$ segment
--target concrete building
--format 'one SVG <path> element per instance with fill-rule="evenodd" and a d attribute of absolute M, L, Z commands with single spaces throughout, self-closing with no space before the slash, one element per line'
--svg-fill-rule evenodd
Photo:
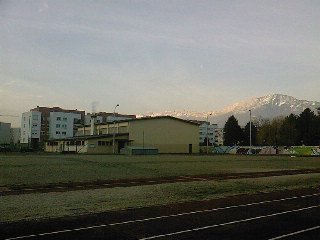
<path fill-rule="evenodd" d="M 35 111 L 29 111 L 31 112 L 26 112 L 22 114 L 21 125 L 21 134 L 20 143 L 27 145 L 31 148 L 37 149 L 40 147 L 40 143 L 41 119 L 41 112 Z"/>
<path fill-rule="evenodd" d="M 8 123 L 0 122 L 0 145 L 10 144 L 10 139 L 11 141 L 10 134 L 11 123 Z"/>
<path fill-rule="evenodd" d="M 203 122 L 199 127 L 199 141 L 200 145 L 207 145 L 206 139 L 208 138 L 208 145 L 212 146 L 215 142 L 215 137 L 216 139 L 215 132 L 216 127 L 217 129 L 217 124 L 211 124 L 208 122 Z"/>
<path fill-rule="evenodd" d="M 85 111 L 72 110 L 68 110 L 57 107 L 41 107 L 37 106 L 36 108 L 32 109 L 28 112 L 22 113 L 21 128 L 21 135 L 20 142 L 23 144 L 28 144 L 28 146 L 34 149 L 41 149 L 45 141 L 52 137 L 57 137 L 65 133 L 65 137 L 69 136 L 73 136 L 74 129 L 73 128 L 80 125 L 82 120 L 84 119 Z M 57 120 L 58 116 L 62 119 L 59 128 Z M 73 123 L 71 128 L 71 120 Z M 75 122 L 76 119 L 79 122 Z"/>
<path fill-rule="evenodd" d="M 87 126 L 85 130 L 82 128 L 78 128 L 78 136 L 71 138 L 48 140 L 46 146 L 46 151 L 51 152 L 58 152 L 67 151 L 85 153 L 113 153 L 113 136 L 115 139 L 115 152 L 119 153 L 121 149 L 128 147 L 132 147 L 144 149 L 157 149 L 159 153 L 199 153 L 199 124 L 189 121 L 169 116 L 161 116 L 159 117 L 153 117 L 141 118 L 119 121 L 112 123 L 98 124 L 94 125 L 95 131 L 98 134 L 88 135 L 92 132 L 91 127 Z M 82 135 L 84 131 L 86 134 Z"/>
<path fill-rule="evenodd" d="M 115 113 L 115 117 L 113 113 L 102 112 L 99 112 L 94 114 L 96 117 L 96 123 L 109 123 L 115 121 L 120 121 L 124 120 L 135 119 L 136 117 L 136 115 L 123 114 Z M 91 113 L 87 113 L 85 116 L 85 125 L 91 125 L 91 121 L 93 114 Z"/>
<path fill-rule="evenodd" d="M 224 139 L 223 134 L 223 128 L 215 128 L 215 144 L 219 146 L 223 146 Z"/>
<path fill-rule="evenodd" d="M 50 112 L 49 121 L 49 138 L 51 139 L 64 138 L 73 137 L 76 129 L 75 128 L 75 124 L 80 121 L 81 121 L 82 116 L 78 113 L 62 112 Z"/>

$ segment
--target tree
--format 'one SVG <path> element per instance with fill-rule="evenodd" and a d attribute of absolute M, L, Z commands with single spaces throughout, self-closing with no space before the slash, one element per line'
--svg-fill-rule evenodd
<path fill-rule="evenodd" d="M 248 122 L 245 127 L 244 130 L 244 139 L 243 144 L 247 146 L 251 145 L 250 144 L 250 122 Z M 252 122 L 251 124 L 251 135 L 252 145 L 257 145 L 257 128 Z"/>
<path fill-rule="evenodd" d="M 299 139 L 301 144 L 306 145 L 316 145 L 317 143 L 316 131 L 317 127 L 317 118 L 313 111 L 312 111 L 308 108 L 306 108 L 299 116 L 297 120 L 297 130 Z"/>
<path fill-rule="evenodd" d="M 267 119 L 263 121 L 259 129 L 258 130 L 257 137 L 257 141 L 259 145 L 276 146 L 280 145 L 280 129 L 283 123 L 284 119 L 283 117 L 277 117 L 271 121 Z"/>
<path fill-rule="evenodd" d="M 279 130 L 280 135 L 280 139 L 279 141 L 280 145 L 287 146 L 299 145 L 297 129 L 297 116 L 293 114 L 291 114 L 285 118 Z"/>
<path fill-rule="evenodd" d="M 243 142 L 243 133 L 241 128 L 238 123 L 238 121 L 233 115 L 229 117 L 225 124 L 224 129 L 224 145 L 230 146 L 237 145 L 238 145 Z"/>

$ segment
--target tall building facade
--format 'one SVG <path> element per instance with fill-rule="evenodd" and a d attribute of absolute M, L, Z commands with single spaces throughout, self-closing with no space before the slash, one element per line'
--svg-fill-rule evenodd
<path fill-rule="evenodd" d="M 215 144 L 216 137 L 215 130 L 217 128 L 217 124 L 211 124 L 208 122 L 203 122 L 199 127 L 199 141 L 200 145 L 205 145 L 207 144 L 206 140 L 208 137 L 208 141 L 209 145 L 211 145 Z"/>
<path fill-rule="evenodd" d="M 65 112 L 50 112 L 49 121 L 49 139 L 59 139 L 69 137 L 73 137 L 76 129 L 75 128 L 75 124 L 80 121 L 82 117 L 81 114 L 77 113 Z"/>
<path fill-rule="evenodd" d="M 51 138 L 72 137 L 74 132 L 74 128 L 77 123 L 82 121 L 85 115 L 85 111 L 72 110 L 68 110 L 57 107 L 41 107 L 37 106 L 29 111 L 22 114 L 21 127 L 21 135 L 20 142 L 23 144 L 28 144 L 29 147 L 35 149 L 39 149 L 43 148 L 44 142 Z"/>
<path fill-rule="evenodd" d="M 27 144 L 29 148 L 35 148 L 35 149 L 39 148 L 40 144 L 40 140 L 41 122 L 41 112 L 35 111 L 30 111 L 22 114 L 21 123 L 21 134 L 20 143 L 25 144 Z"/>

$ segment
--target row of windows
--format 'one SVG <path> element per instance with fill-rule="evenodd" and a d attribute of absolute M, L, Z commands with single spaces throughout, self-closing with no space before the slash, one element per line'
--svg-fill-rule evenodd
<path fill-rule="evenodd" d="M 112 146 L 112 141 L 98 141 L 98 146 Z"/>
<path fill-rule="evenodd" d="M 58 144 L 58 142 L 48 142 L 47 145 L 50 146 L 57 146 Z"/>
<path fill-rule="evenodd" d="M 84 141 L 67 141 L 66 144 L 67 146 L 71 146 L 78 145 L 76 146 L 84 145 Z"/>
<path fill-rule="evenodd" d="M 61 121 L 61 117 L 57 117 L 56 119 L 57 121 Z M 63 121 L 67 121 L 67 117 L 63 117 Z"/>
<path fill-rule="evenodd" d="M 56 124 L 56 128 L 61 128 L 66 129 L 67 127 L 67 125 L 65 124 Z"/>
<path fill-rule="evenodd" d="M 61 135 L 66 135 L 66 132 L 65 131 L 61 132 L 60 131 L 56 131 L 57 136 L 58 135 L 63 134 Z"/>

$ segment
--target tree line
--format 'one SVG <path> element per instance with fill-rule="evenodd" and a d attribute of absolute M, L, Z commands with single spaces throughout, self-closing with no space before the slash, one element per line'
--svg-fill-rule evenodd
<path fill-rule="evenodd" d="M 272 120 L 266 119 L 257 119 L 253 121 L 251 129 L 252 145 L 267 146 L 293 146 L 304 145 L 311 146 L 320 145 L 320 107 L 317 115 L 307 107 L 300 115 L 291 114 L 285 117 L 278 117 Z M 249 146 L 250 144 L 250 123 L 249 121 L 243 129 L 239 125 L 237 119 L 232 115 L 227 120 L 224 127 L 224 146 L 242 145 Z"/>

